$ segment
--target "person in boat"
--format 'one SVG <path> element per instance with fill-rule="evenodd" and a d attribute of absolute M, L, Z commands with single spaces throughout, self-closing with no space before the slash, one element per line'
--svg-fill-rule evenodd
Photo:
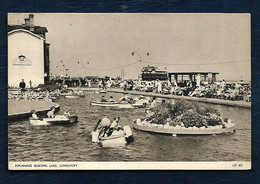
<path fill-rule="evenodd" d="M 109 102 L 115 102 L 115 99 L 114 101 L 113 96 L 110 96 Z"/>
<path fill-rule="evenodd" d="M 50 112 L 49 110 L 47 114 L 48 118 L 54 118 L 55 117 L 54 112 L 55 114 L 55 107 L 51 107 Z"/>
<path fill-rule="evenodd" d="M 115 117 L 113 122 L 112 123 L 110 127 L 110 129 L 116 130 L 120 128 L 118 125 L 119 121 L 120 121 L 120 117 Z"/>
<path fill-rule="evenodd" d="M 126 94 L 121 98 L 119 100 L 124 102 L 129 100 L 129 98 L 128 94 Z"/>
<path fill-rule="evenodd" d="M 107 102 L 106 98 L 104 97 L 106 96 L 102 96 L 101 98 L 101 102 Z"/>
<path fill-rule="evenodd" d="M 94 131 L 98 130 L 99 132 L 99 136 L 98 136 L 99 138 L 103 137 L 107 134 L 109 129 L 111 125 L 111 121 L 104 115 L 103 114 L 102 119 L 99 120 L 94 130 Z"/>
<path fill-rule="evenodd" d="M 111 124 L 107 134 L 107 136 L 109 136 L 115 131 L 121 130 L 119 129 L 122 128 L 118 126 L 119 120 L 120 122 L 120 117 L 115 117 L 112 123 Z"/>
<path fill-rule="evenodd" d="M 162 105 L 166 104 L 166 102 L 164 98 L 161 102 L 161 106 Z"/>
<path fill-rule="evenodd" d="M 153 109 L 156 105 L 156 97 L 153 97 L 150 107 L 150 109 Z"/>
<path fill-rule="evenodd" d="M 32 110 L 31 113 L 32 113 L 32 117 L 30 118 L 35 119 L 39 119 L 39 117 L 37 115 L 35 110 Z"/>
<path fill-rule="evenodd" d="M 64 113 L 64 116 L 67 118 L 71 117 L 70 116 L 69 109 L 67 107 Z"/>

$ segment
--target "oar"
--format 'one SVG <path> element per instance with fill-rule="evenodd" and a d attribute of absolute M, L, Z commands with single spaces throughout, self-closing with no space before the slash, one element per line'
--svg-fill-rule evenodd
<path fill-rule="evenodd" d="M 98 127 L 98 126 L 101 121 L 101 118 L 97 123 L 94 129 L 95 132 L 96 130 Z"/>

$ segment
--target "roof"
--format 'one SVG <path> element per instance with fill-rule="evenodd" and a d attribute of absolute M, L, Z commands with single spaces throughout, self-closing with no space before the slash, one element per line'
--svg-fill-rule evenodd
<path fill-rule="evenodd" d="M 31 34 L 33 36 L 34 36 L 39 39 L 44 40 L 45 40 L 45 39 L 41 37 L 36 34 L 34 34 L 34 33 L 24 29 L 18 29 L 8 32 L 8 35 L 10 35 L 17 32 L 25 32 Z"/>
<path fill-rule="evenodd" d="M 141 71 L 144 72 L 152 72 L 154 69 L 156 72 L 157 68 L 158 67 L 151 66 L 147 65 L 149 66 L 143 67 Z"/>
<path fill-rule="evenodd" d="M 21 29 L 30 30 L 30 27 L 25 25 L 8 25 L 8 32 L 13 31 L 11 30 Z M 47 28 L 45 27 L 38 26 L 34 26 L 34 31 L 32 31 L 33 33 L 38 34 L 42 34 L 48 32 Z"/>

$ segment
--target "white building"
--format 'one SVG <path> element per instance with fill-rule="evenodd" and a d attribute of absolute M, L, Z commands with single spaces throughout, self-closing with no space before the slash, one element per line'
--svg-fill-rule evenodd
<path fill-rule="evenodd" d="M 45 32 L 47 32 L 46 28 L 38 26 L 34 26 L 33 21 L 33 14 L 29 14 L 30 19 L 26 18 L 25 20 L 25 24 L 21 25 L 17 25 L 9 26 L 8 39 L 8 86 L 18 87 L 22 79 L 26 82 L 26 87 L 30 87 L 30 80 L 33 88 L 46 82 L 49 74 L 49 45 L 45 41 Z"/>

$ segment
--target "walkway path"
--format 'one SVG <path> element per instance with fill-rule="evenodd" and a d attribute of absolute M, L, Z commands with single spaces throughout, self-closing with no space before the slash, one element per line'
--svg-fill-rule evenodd
<path fill-rule="evenodd" d="M 11 120 L 21 118 L 25 118 L 30 116 L 32 110 L 36 110 L 37 113 L 47 113 L 47 112 L 53 105 L 56 109 L 57 112 L 61 106 L 59 104 L 48 101 L 37 101 L 39 100 L 31 101 L 27 101 L 23 100 L 19 101 L 15 100 L 8 100 L 8 116 L 9 120 Z"/>
<path fill-rule="evenodd" d="M 233 101 L 220 99 L 212 98 L 201 98 L 185 96 L 167 95 L 155 93 L 153 92 L 148 92 L 130 91 L 124 91 L 123 89 L 113 88 L 109 88 L 107 91 L 109 92 L 120 93 L 124 94 L 129 93 L 133 95 L 140 95 L 153 97 L 157 97 L 171 99 L 181 99 L 185 100 L 201 102 L 215 104 L 223 105 L 240 107 L 247 108 L 251 108 L 251 102 L 239 101 Z M 97 88 L 69 88 L 72 89 L 79 89 L 85 91 L 96 91 L 99 89 Z"/>

